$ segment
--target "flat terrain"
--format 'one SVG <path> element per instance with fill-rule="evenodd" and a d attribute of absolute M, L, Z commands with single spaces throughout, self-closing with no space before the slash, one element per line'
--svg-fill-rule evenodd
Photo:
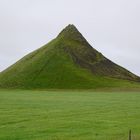
<path fill-rule="evenodd" d="M 133 140 L 140 140 L 140 92 L 104 92 L 82 91 L 35 91 L 13 90 L 1 90 L 0 93 L 0 140 L 128 140 L 128 133 L 129 129 L 132 129 Z"/>

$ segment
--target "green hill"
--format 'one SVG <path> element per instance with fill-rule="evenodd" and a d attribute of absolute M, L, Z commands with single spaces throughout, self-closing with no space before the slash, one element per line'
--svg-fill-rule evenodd
<path fill-rule="evenodd" d="M 68 25 L 56 38 L 44 46 L 24 57 L 16 63 L 4 71 L 0 73 L 0 88 L 25 88 L 36 89 L 34 88 L 43 89 L 89 89 L 93 88 L 116 87 L 135 87 L 139 86 L 140 78 L 127 70 L 117 65 L 109 60 L 91 46 L 77 29 L 74 25 Z"/>

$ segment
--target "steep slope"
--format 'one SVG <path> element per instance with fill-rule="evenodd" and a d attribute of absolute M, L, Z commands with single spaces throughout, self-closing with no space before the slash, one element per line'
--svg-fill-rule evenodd
<path fill-rule="evenodd" d="M 103 55 L 93 48 L 90 45 L 82 35 L 76 28 L 74 25 L 68 25 L 56 38 L 46 45 L 35 51 L 26 56 L 10 67 L 4 71 L 0 73 L 0 87 L 5 88 L 32 88 L 30 89 L 37 88 L 52 88 L 56 89 L 63 88 L 69 89 L 68 88 L 90 88 L 111 87 L 120 87 L 120 86 L 124 87 L 136 85 L 135 82 L 139 82 L 140 78 L 123 68 L 115 64 L 103 56 Z"/>

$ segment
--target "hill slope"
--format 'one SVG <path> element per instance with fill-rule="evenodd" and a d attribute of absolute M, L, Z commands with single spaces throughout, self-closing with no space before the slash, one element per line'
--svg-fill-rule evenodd
<path fill-rule="evenodd" d="M 80 88 L 90 88 L 113 87 L 124 87 L 138 85 L 134 83 L 140 82 L 140 78 L 127 70 L 117 65 L 109 60 L 91 46 L 77 29 L 74 25 L 68 25 L 56 38 L 46 45 L 35 51 L 26 56 L 10 67 L 4 71 L 0 73 L 0 87 L 5 88 L 38 88 L 42 89 L 49 88 L 60 89 L 60 88 L 64 89 L 75 88 L 79 89 Z"/>

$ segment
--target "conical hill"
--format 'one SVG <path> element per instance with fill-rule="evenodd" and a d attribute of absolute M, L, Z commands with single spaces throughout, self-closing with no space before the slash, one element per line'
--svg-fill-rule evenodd
<path fill-rule="evenodd" d="M 74 25 L 68 25 L 56 38 L 47 44 L 24 57 L 13 65 L 0 73 L 0 88 L 23 88 L 28 89 L 26 88 L 35 89 L 90 89 L 94 88 L 117 87 L 123 87 L 139 85 L 140 78 L 127 70 L 119 66 L 108 59 L 92 47 L 77 29 Z"/>

